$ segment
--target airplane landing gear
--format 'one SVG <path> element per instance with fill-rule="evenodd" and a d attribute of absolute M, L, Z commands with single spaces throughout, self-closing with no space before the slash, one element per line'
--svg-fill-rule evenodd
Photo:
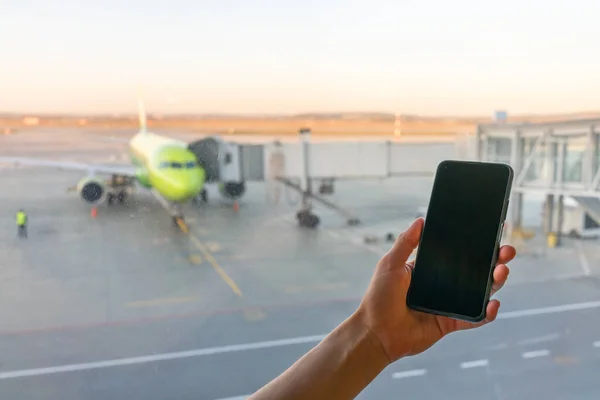
<path fill-rule="evenodd" d="M 206 189 L 202 189 L 200 193 L 196 196 L 192 198 L 192 204 L 196 205 L 200 203 L 200 202 L 206 204 L 208 201 L 208 197 Z"/>
<path fill-rule="evenodd" d="M 108 206 L 115 204 L 115 203 L 124 204 L 125 201 L 127 197 L 127 193 L 123 190 L 124 191 L 120 191 L 117 193 L 108 193 L 106 198 L 107 204 Z"/>
<path fill-rule="evenodd" d="M 296 217 L 298 221 L 300 227 L 304 227 L 312 229 L 316 228 L 320 224 L 320 219 L 317 215 L 312 213 L 309 209 L 304 209 L 297 212 Z"/>

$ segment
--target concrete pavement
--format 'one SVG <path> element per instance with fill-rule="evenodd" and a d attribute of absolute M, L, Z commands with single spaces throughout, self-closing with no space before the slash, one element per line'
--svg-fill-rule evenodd
<path fill-rule="evenodd" d="M 83 392 L 89 398 L 183 398 L 216 399 L 251 393 L 286 368 L 318 342 L 321 333 L 325 333 L 352 312 L 357 303 L 349 301 L 270 310 L 268 318 L 254 323 L 244 322 L 241 312 L 204 318 L 186 317 L 120 326 L 98 327 L 67 332 L 44 332 L 2 336 L 2 354 L 16 354 L 16 359 L 7 358 L 0 374 L 0 393 L 5 399 L 20 393 L 19 398 L 41 398 L 48 392 L 62 398 L 79 398 Z M 390 398 L 400 393 L 407 398 L 437 398 L 444 393 L 447 398 L 524 398 L 531 393 L 549 393 L 548 384 L 562 395 L 572 398 L 589 398 L 598 391 L 593 370 L 600 362 L 600 302 L 580 310 L 569 310 L 528 309 L 530 313 L 537 310 L 543 314 L 530 316 L 520 310 L 503 310 L 505 317 L 490 326 L 475 331 L 452 335 L 421 355 L 401 360 L 388 367 L 362 395 L 364 399 Z M 532 291 L 531 295 L 544 296 L 534 288 L 524 284 L 512 291 Z M 562 284 L 576 291 L 580 282 L 564 280 Z M 22 354 L 35 353 L 34 359 L 24 364 Z M 565 376 L 578 377 L 574 386 Z M 553 294 L 545 292 L 548 301 Z M 73 370 L 59 371 L 66 366 Z M 528 380 L 531 375 L 537 386 Z M 18 376 L 29 373 L 34 376 Z"/>
<path fill-rule="evenodd" d="M 73 172 L 13 168 L 0 170 L 0 336 L 0 398 L 39 399 L 171 398 L 212 400 L 250 394 L 289 366 L 354 310 L 370 278 L 374 265 L 390 244 L 365 245 L 361 239 L 364 232 L 405 228 L 429 196 L 430 179 L 403 179 L 380 182 L 341 182 L 336 188 L 336 200 L 360 215 L 364 225 L 349 229 L 337 215 L 319 209 L 323 224 L 316 232 L 299 229 L 294 222 L 295 204 L 266 205 L 268 187 L 252 183 L 236 214 L 227 202 L 212 198 L 208 206 L 185 208 L 191 235 L 184 235 L 172 227 L 168 216 L 150 195 L 140 190 L 125 206 L 101 207 L 95 220 L 75 193 L 65 191 L 83 176 Z M 527 253 L 511 263 L 510 282 L 498 296 L 502 303 L 500 319 L 492 326 L 448 337 L 426 353 L 394 363 L 359 397 L 365 399 L 409 398 L 438 399 L 599 398 L 600 386 L 595 377 L 600 358 L 600 313 L 599 248 L 597 242 L 567 243 L 561 249 Z M 1 144 L 10 151 L 70 155 L 96 162 L 120 159 L 123 149 L 116 143 L 96 146 L 71 133 L 48 151 L 28 134 Z M 30 238 L 18 241 L 13 218 L 19 206 L 30 212 Z M 588 271 L 582 268 L 581 254 L 587 259 Z M 535 213 L 535 203 L 527 206 Z"/>

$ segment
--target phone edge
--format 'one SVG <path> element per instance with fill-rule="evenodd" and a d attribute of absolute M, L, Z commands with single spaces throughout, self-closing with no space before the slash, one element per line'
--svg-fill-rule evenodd
<path fill-rule="evenodd" d="M 471 317 L 463 315 L 432 310 L 422 307 L 410 305 L 409 300 L 412 285 L 409 285 L 405 302 L 408 308 L 417 311 L 442 316 L 448 317 L 459 320 L 475 323 L 482 322 L 486 317 L 486 311 L 490 298 L 491 289 L 493 285 L 493 273 L 497 262 L 500 245 L 500 240 L 497 240 L 488 278 L 481 314 L 476 317 Z M 509 202 L 514 178 L 514 170 L 508 163 L 492 163 L 494 164 L 501 165 L 507 168 L 509 173 L 508 180 L 505 192 L 502 214 L 498 229 L 504 229 L 504 225 L 508 211 Z M 450 162 L 459 160 L 444 160 L 438 164 L 429 203 L 430 203 L 433 196 L 433 187 L 435 187 L 435 181 L 438 171 L 444 163 Z M 419 241 L 420 243 L 425 230 L 426 217 Z M 415 266 L 420 250 L 419 245 L 415 259 Z"/>

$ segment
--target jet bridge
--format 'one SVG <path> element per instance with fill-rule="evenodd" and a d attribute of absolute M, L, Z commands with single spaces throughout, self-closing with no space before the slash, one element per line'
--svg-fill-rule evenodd
<path fill-rule="evenodd" d="M 600 223 L 599 203 L 596 199 L 600 198 L 600 153 L 599 149 L 600 119 L 559 120 L 547 123 L 523 123 L 519 124 L 499 123 L 479 125 L 476 134 L 476 155 L 478 160 L 510 163 L 515 171 L 515 175 L 505 234 L 510 235 L 521 230 L 523 215 L 523 194 L 538 194 L 545 197 L 546 209 L 544 213 L 546 234 L 557 237 L 563 232 L 564 208 L 564 199 L 568 196 L 578 201 L 581 207 L 587 210 L 587 215 L 597 223 Z"/>
<path fill-rule="evenodd" d="M 234 199 L 241 197 L 245 190 L 245 183 L 249 181 L 277 181 L 300 194 L 303 203 L 298 213 L 299 225 L 316 228 L 319 219 L 312 213 L 313 203 L 335 210 L 351 224 L 359 223 L 358 216 L 327 199 L 327 195 L 333 193 L 335 180 L 347 179 L 383 179 L 393 177 L 432 177 L 440 161 L 447 159 L 473 159 L 475 155 L 475 138 L 467 136 L 456 138 L 429 140 L 388 140 L 384 139 L 358 140 L 321 139 L 313 140 L 309 129 L 301 129 L 297 138 L 282 142 L 275 141 L 261 144 L 246 144 L 227 141 L 220 137 L 208 137 L 192 143 L 188 146 L 197 156 L 199 162 L 206 170 L 207 182 L 222 186 L 221 195 Z"/>

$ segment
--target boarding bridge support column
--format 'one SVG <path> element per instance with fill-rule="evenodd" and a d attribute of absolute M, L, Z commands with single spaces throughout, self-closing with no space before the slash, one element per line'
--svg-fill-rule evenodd
<path fill-rule="evenodd" d="M 559 246 L 561 243 L 561 235 L 564 216 L 564 196 L 559 193 L 556 205 L 557 209 L 557 217 L 556 224 L 553 219 L 554 211 L 553 207 L 550 210 L 551 215 L 549 221 L 550 225 L 548 245 L 550 247 Z M 551 153 L 557 156 L 557 164 L 552 163 L 552 167 L 549 169 L 552 173 L 550 179 L 555 181 L 558 187 L 562 187 L 565 167 L 565 158 L 567 150 L 567 143 L 566 139 L 562 138 L 557 143 L 552 145 L 553 149 Z"/>
<path fill-rule="evenodd" d="M 475 156 L 476 160 L 482 161 L 483 159 L 482 152 L 483 154 L 482 144 L 483 136 L 482 127 L 478 126 L 476 131 L 475 152 Z"/>
<path fill-rule="evenodd" d="M 544 217 L 544 225 L 543 225 L 545 236 L 552 232 L 553 228 L 554 203 L 554 195 L 549 193 L 546 197 L 544 205 L 545 206 Z"/>
<path fill-rule="evenodd" d="M 519 192 L 512 192 L 508 213 L 508 229 L 506 234 L 508 238 L 512 238 L 513 232 L 522 231 L 523 198 L 523 194 Z M 523 167 L 523 158 L 524 152 L 523 145 L 523 141 L 521 137 L 520 130 L 517 130 L 511 141 L 510 163 L 517 176 Z"/>
<path fill-rule="evenodd" d="M 312 184 L 310 176 L 310 144 L 311 130 L 308 128 L 301 128 L 299 132 L 302 141 L 303 163 L 303 178 L 301 183 L 302 197 L 302 201 L 301 208 L 296 215 L 299 225 L 304 227 L 313 228 L 317 227 L 320 222 L 320 218 L 312 212 L 312 204 L 311 200 L 313 196 L 312 189 Z"/>
<path fill-rule="evenodd" d="M 561 239 L 563 230 L 564 212 L 564 194 L 563 196 L 562 194 L 558 196 L 557 211 L 557 226 L 555 231 L 556 233 L 556 245 L 559 246 L 561 245 Z"/>

